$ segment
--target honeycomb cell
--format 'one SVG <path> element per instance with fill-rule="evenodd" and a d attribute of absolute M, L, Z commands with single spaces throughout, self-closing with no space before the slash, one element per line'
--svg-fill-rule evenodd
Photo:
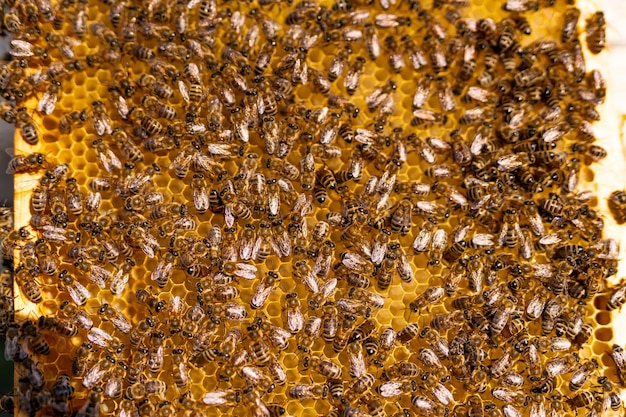
<path fill-rule="evenodd" d="M 607 325 L 611 322 L 611 318 L 609 313 L 607 312 L 601 312 L 595 315 L 596 320 L 599 325 Z"/>
<path fill-rule="evenodd" d="M 596 336 L 598 340 L 606 342 L 610 341 L 613 337 L 613 333 L 612 329 L 605 327 L 596 330 L 595 335 Z"/>

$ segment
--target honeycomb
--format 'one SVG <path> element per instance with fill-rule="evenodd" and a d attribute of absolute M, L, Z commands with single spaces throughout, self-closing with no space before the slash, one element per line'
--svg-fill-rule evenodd
<path fill-rule="evenodd" d="M 562 1 L 428 1 L 244 2 L 41 2 L 9 3 L 2 23 L 11 36 L 13 59 L 2 68 L 2 118 L 17 124 L 16 155 L 10 167 L 16 174 L 16 230 L 8 232 L 1 249 L 15 265 L 15 321 L 7 325 L 7 357 L 16 362 L 16 408 L 24 415 L 234 415 L 238 416 L 525 415 L 608 415 L 623 412 L 618 392 L 626 367 L 612 341 L 611 313 L 624 303 L 624 288 L 607 283 L 617 273 L 617 241 L 602 237 L 603 223 L 592 195 L 577 185 L 595 178 L 589 165 L 602 159 L 605 151 L 595 144 L 592 125 L 606 90 L 599 73 L 585 69 L 585 39 L 586 15 Z"/>

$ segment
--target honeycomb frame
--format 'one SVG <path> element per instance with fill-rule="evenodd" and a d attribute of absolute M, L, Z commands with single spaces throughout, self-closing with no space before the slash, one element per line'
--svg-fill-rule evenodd
<path fill-rule="evenodd" d="M 41 147 L 25 147 L 18 136 L 15 149 L 29 153 L 37 151 L 47 154 L 57 154 L 56 161 L 70 165 L 83 194 L 88 191 L 88 180 L 105 174 L 99 164 L 96 150 L 90 145 L 97 137 L 92 126 L 87 123 L 82 127 L 71 131 L 71 139 L 61 136 L 60 140 L 49 133 L 43 133 L 40 139 Z M 427 256 L 419 255 L 412 259 L 415 275 L 411 283 L 400 281 L 396 277 L 383 307 L 374 312 L 373 317 L 379 325 L 400 329 L 415 321 L 409 305 L 425 287 L 421 281 L 420 271 L 427 269 Z M 136 305 L 135 292 L 150 285 L 140 277 L 147 275 L 134 268 L 130 286 L 134 291 L 126 291 L 124 298 L 112 296 L 108 290 L 98 290 L 94 283 L 87 283 L 88 290 L 99 295 L 88 300 L 84 307 L 85 311 L 97 311 L 103 303 L 109 303 L 128 317 L 136 317 L 146 307 Z M 91 101 L 108 95 L 108 88 L 116 82 L 110 72 L 88 68 L 85 75 L 78 74 L 70 79 L 72 97 L 68 94 L 56 105 L 64 107 L 77 99 Z M 270 297 L 264 314 L 271 319 L 282 320 L 284 298 L 294 290 L 288 278 L 293 272 L 293 266 L 280 260 L 277 256 L 271 255 L 263 265 L 257 264 L 259 275 L 275 269 L 281 278 L 277 288 L 281 294 L 273 293 Z M 166 157 L 159 156 L 146 158 L 142 164 L 148 168 L 154 161 L 163 171 L 153 177 L 155 187 L 162 188 L 169 184 L 169 192 L 164 195 L 165 201 L 193 201 L 190 187 L 175 178 L 170 171 L 164 171 Z M 60 310 L 60 302 L 55 300 L 57 281 L 51 277 L 43 277 L 42 286 L 45 300 L 38 308 L 17 298 L 15 309 L 26 317 L 51 316 Z M 602 363 L 608 367 L 611 363 L 605 352 L 610 351 L 612 338 L 609 313 L 601 311 L 596 317 L 595 344 L 581 356 L 602 355 Z M 287 413 L 299 415 L 312 406 L 319 414 L 331 412 L 331 408 L 322 401 L 309 400 L 299 401 L 288 400 L 286 388 L 279 386 L 266 398 L 266 403 L 285 402 Z M 288 370 L 289 381 L 323 383 L 326 378 L 309 370 L 298 378 L 299 351 L 294 342 L 280 356 Z M 196 282 L 180 270 L 175 270 L 165 287 L 159 290 L 159 299 L 172 303 L 170 297 L 196 291 Z M 72 338 L 69 345 L 62 338 L 58 345 L 53 345 L 53 337 L 47 334 L 46 339 L 51 345 L 51 354 L 46 356 L 46 361 L 57 362 L 58 371 L 71 368 L 71 355 L 59 354 L 70 346 L 76 349 L 85 339 Z M 353 103 L 362 109 L 368 108 L 363 98 L 387 81 L 386 72 L 380 69 L 370 74 L 364 72 L 359 95 L 352 96 Z M 30 199 L 30 188 L 39 181 L 40 174 L 19 174 L 16 180 L 16 208 L 19 200 L 23 204 Z M 399 92 L 405 95 L 400 105 L 411 109 L 412 80 L 407 70 L 396 76 Z M 311 348 L 311 356 L 324 354 L 327 358 L 338 363 L 345 363 L 348 358 L 346 352 L 336 353 L 318 339 Z M 417 179 L 424 178 L 425 165 L 414 153 L 407 158 L 407 175 Z M 86 56 L 100 45 L 93 34 L 86 33 L 86 43 L 75 47 L 76 54 Z M 239 282 L 240 297 L 246 305 L 252 294 L 253 284 L 241 278 Z M 59 113 L 58 107 L 53 113 L 41 119 L 42 132 L 53 130 Z M 393 126 L 409 125 L 412 117 L 409 111 L 402 115 L 393 114 L 388 122 Z M 202 370 L 191 368 L 191 379 L 216 372 L 220 366 L 210 362 Z M 135 80 L 145 72 L 145 64 L 140 60 L 125 67 Z M 202 214 L 203 221 L 198 230 L 200 236 L 206 236 L 216 215 Z M 197 385 L 192 393 L 196 401 L 200 401 L 202 390 L 209 391 L 214 387 L 213 382 L 205 376 L 208 381 Z M 394 351 L 393 361 L 409 360 L 413 352 L 401 346 Z M 335 171 L 345 168 L 348 161 L 342 158 L 326 162 L 327 169 Z M 22 210 L 16 210 L 16 225 L 27 224 L 31 215 Z M 94 21 L 106 11 L 104 5 L 99 4 L 96 11 L 88 8 L 89 21 Z M 322 59 L 312 51 L 312 63 L 328 67 L 332 58 L 328 56 Z M 102 402 L 102 413 L 120 410 L 111 399 Z M 450 304 L 427 309 L 432 314 L 451 312 Z M 316 213 L 316 220 L 323 220 L 327 212 L 338 209 L 332 205 Z M 309 294 L 305 285 L 299 283 L 295 289 L 304 300 Z M 398 241 L 405 247 L 411 246 L 413 235 L 398 237 Z M 110 321 L 103 320 L 98 325 L 113 333 L 117 331 Z M 415 127 L 416 131 L 435 135 L 442 134 L 437 129 Z M 174 398 L 181 394 L 170 384 L 165 398 Z M 157 260 L 145 260 L 146 272 L 154 271 Z M 302 155 L 296 150 L 288 158 L 295 165 Z M 309 94 L 305 89 L 298 89 L 296 95 L 301 101 Z M 313 106 L 320 106 L 323 98 L 317 93 L 312 100 Z M 587 168 L 583 168 L 583 178 L 593 180 L 593 173 Z M 549 36 L 547 26 L 545 35 L 533 25 L 533 36 Z M 169 104 L 182 105 L 183 99 L 176 94 Z M 44 373 L 53 375 L 52 367 L 43 362 Z M 413 351 L 424 346 L 421 342 L 412 341 Z M 105 202 L 104 211 L 116 209 L 113 204 Z M 403 408 L 410 408 L 410 402 L 405 397 L 401 404 Z M 398 410 L 391 402 L 386 409 L 390 413 Z M 340 92 L 339 81 L 330 90 L 335 93 Z M 428 323 L 420 321 L 421 315 L 416 321 L 422 330 Z M 332 240 L 341 241 L 340 233 L 334 232 Z M 160 379 L 165 370 L 151 375 L 155 379 Z M 365 49 L 355 49 L 352 54 L 365 54 Z M 25 107 L 36 107 L 36 102 L 31 100 Z M 225 168 L 235 170 L 234 165 L 227 162 Z M 605 301 L 599 300 L 597 306 L 603 309 Z M 171 364 L 166 360 L 162 368 L 167 369 Z M 283 21 L 285 16 L 279 14 L 276 21 Z M 461 385 L 455 385 L 455 392 L 462 389 Z M 72 146 L 72 151 L 63 148 L 68 144 Z M 173 341 L 168 348 L 172 348 L 178 344 Z M 86 161 L 77 161 L 77 157 L 84 157 Z M 452 226 L 443 226 L 450 233 Z M 69 108 L 81 110 L 86 106 Z M 162 312 L 161 319 L 165 320 L 166 313 Z M 250 143 L 260 143 L 258 138 Z M 372 173 L 365 171 L 364 176 Z"/>

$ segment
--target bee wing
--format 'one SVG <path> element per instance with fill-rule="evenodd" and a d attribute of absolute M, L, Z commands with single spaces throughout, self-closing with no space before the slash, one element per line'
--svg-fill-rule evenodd
<path fill-rule="evenodd" d="M 109 378 L 104 388 L 104 392 L 107 397 L 114 398 L 118 397 L 121 393 L 122 389 L 122 382 L 121 378 L 113 377 L 114 378 Z"/>
<path fill-rule="evenodd" d="M 98 362 L 88 370 L 83 379 L 82 384 L 85 388 L 90 388 L 96 385 L 104 376 L 106 372 L 102 367 L 99 362 Z"/>
<path fill-rule="evenodd" d="M 178 83 L 179 90 L 181 94 L 181 95 L 186 102 L 188 102 L 190 101 L 189 90 L 186 84 L 181 80 L 179 80 Z"/>
<path fill-rule="evenodd" d="M 416 252 L 422 252 L 426 250 L 430 244 L 432 236 L 432 232 L 426 229 L 422 229 L 415 238 L 413 243 L 413 247 Z"/>
<path fill-rule="evenodd" d="M 303 283 L 304 283 L 307 288 L 311 293 L 315 294 L 319 292 L 319 281 L 317 277 L 311 272 L 306 272 L 302 278 Z"/>
<path fill-rule="evenodd" d="M 117 329 L 126 334 L 130 332 L 132 330 L 132 326 L 128 320 L 120 313 L 119 313 L 114 317 L 110 319 L 110 320 Z"/>
<path fill-rule="evenodd" d="M 38 101 L 38 111 L 45 115 L 51 114 L 54 110 L 58 97 L 56 94 L 51 93 L 47 91 L 43 94 L 42 98 Z"/>
<path fill-rule="evenodd" d="M 336 289 L 336 288 L 338 281 L 336 278 L 332 278 L 327 281 L 320 287 L 320 291 L 325 299 L 333 295 Z"/>
<path fill-rule="evenodd" d="M 73 300 L 77 305 L 81 305 L 85 304 L 87 299 L 91 297 L 91 293 L 83 285 L 76 281 L 74 281 L 73 284 L 67 287 L 68 292 Z"/>
<path fill-rule="evenodd" d="M 217 406 L 224 405 L 228 403 L 226 396 L 227 392 L 223 390 L 216 390 L 211 392 L 206 393 L 203 397 L 203 401 L 206 405 Z"/>
<path fill-rule="evenodd" d="M 257 267 L 254 265 L 243 263 L 238 263 L 236 264 L 237 268 L 234 275 L 238 276 L 238 277 L 250 280 L 254 279 L 256 276 L 257 271 Z"/>
<path fill-rule="evenodd" d="M 355 71 L 349 71 L 346 76 L 344 80 L 344 87 L 347 89 L 356 89 L 358 85 L 358 83 L 360 76 L 359 72 Z"/>
<path fill-rule="evenodd" d="M 114 338 L 110 334 L 96 327 L 92 327 L 87 335 L 87 339 L 92 343 L 97 345 L 101 347 L 107 347 L 109 343 Z"/>
<path fill-rule="evenodd" d="M 253 296 L 250 302 L 251 308 L 258 309 L 262 308 L 267 300 L 273 289 L 271 286 L 267 286 L 263 283 L 261 283 L 255 288 Z"/>
<path fill-rule="evenodd" d="M 324 256 L 320 255 L 316 260 L 316 262 L 312 269 L 312 273 L 318 276 L 325 277 L 327 276 L 329 271 L 332 264 L 332 256 Z"/>
<path fill-rule="evenodd" d="M 372 251 L 371 255 L 371 259 L 374 264 L 378 265 L 381 263 L 385 256 L 387 248 L 387 245 L 379 242 L 376 242 Z"/>
<path fill-rule="evenodd" d="M 25 57 L 34 55 L 33 48 L 34 48 L 32 44 L 26 41 L 15 39 L 17 40 L 11 40 L 10 45 L 11 45 L 10 54 L 15 57 Z"/>
<path fill-rule="evenodd" d="M 304 320 L 301 310 L 296 308 L 291 309 L 287 310 L 287 326 L 289 331 L 293 334 L 297 333 L 301 331 L 304 325 Z"/>
<path fill-rule="evenodd" d="M 232 208 L 230 204 L 225 205 L 224 214 L 224 219 L 225 223 L 229 228 L 233 226 L 234 224 L 235 218 L 232 212 Z"/>
<path fill-rule="evenodd" d="M 268 197 L 268 207 L 269 211 L 272 216 L 276 216 L 278 214 L 280 206 L 280 202 L 279 195 L 278 193 L 271 193 Z"/>
<path fill-rule="evenodd" d="M 412 280 L 413 274 L 412 268 L 406 256 L 407 255 L 402 254 L 399 259 L 397 265 L 397 269 L 398 273 L 403 281 L 408 282 Z"/>
<path fill-rule="evenodd" d="M 402 394 L 402 381 L 389 381 L 384 383 L 379 386 L 379 391 L 380 395 L 384 398 L 388 398 L 397 396 Z"/>
<path fill-rule="evenodd" d="M 129 275 L 124 273 L 123 269 L 119 269 L 114 275 L 110 283 L 110 290 L 112 294 L 117 295 L 122 294 L 125 287 L 129 279 Z"/>

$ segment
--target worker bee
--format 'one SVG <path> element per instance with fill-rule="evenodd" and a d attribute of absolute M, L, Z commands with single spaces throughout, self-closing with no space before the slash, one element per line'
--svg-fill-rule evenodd
<path fill-rule="evenodd" d="M 276 42 L 273 40 L 268 40 L 261 48 L 255 61 L 254 66 L 254 71 L 257 76 L 259 76 L 263 74 L 268 66 L 274 53 L 276 46 Z"/>
<path fill-rule="evenodd" d="M 16 125 L 19 129 L 22 137 L 24 141 L 28 144 L 33 145 L 37 144 L 39 140 L 39 136 L 37 128 L 32 118 L 28 113 L 28 109 L 21 107 L 16 110 Z"/>
<path fill-rule="evenodd" d="M 561 43 L 567 43 L 571 41 L 576 37 L 577 33 L 577 28 L 578 20 L 580 16 L 580 10 L 576 8 L 568 8 L 565 13 L 564 22 L 561 33 Z"/>
<path fill-rule="evenodd" d="M 13 157 L 9 162 L 7 170 L 7 174 L 18 174 L 28 172 L 32 172 L 47 168 L 48 163 L 44 154 L 38 153 L 33 153 L 28 155 L 18 155 Z"/>
<path fill-rule="evenodd" d="M 607 302 L 606 309 L 610 311 L 618 309 L 626 302 L 626 285 L 620 285 L 613 289 Z"/>
<path fill-rule="evenodd" d="M 349 67 L 344 80 L 344 86 L 346 90 L 349 95 L 353 95 L 356 91 L 359 86 L 359 82 L 362 74 L 364 70 L 364 66 L 366 62 L 364 58 L 360 56 L 356 58 L 354 63 Z"/>
<path fill-rule="evenodd" d="M 288 395 L 293 398 L 302 400 L 303 399 L 319 399 L 326 398 L 328 394 L 328 385 L 303 384 L 299 383 L 294 385 L 289 388 Z"/>
<path fill-rule="evenodd" d="M 579 365 L 577 369 L 573 372 L 570 380 L 569 387 L 571 391 L 576 391 L 582 388 L 587 381 L 590 376 L 592 371 L 596 369 L 598 365 L 594 358 Z"/>
<path fill-rule="evenodd" d="M 626 220 L 626 192 L 618 190 L 612 192 L 608 199 L 608 206 L 614 218 L 618 224 L 623 224 Z"/>
<path fill-rule="evenodd" d="M 300 302 L 298 301 L 296 293 L 291 293 L 286 295 L 286 304 L 285 315 L 287 327 L 292 334 L 299 333 L 302 329 L 304 325 L 304 320 L 300 306 Z"/>
<path fill-rule="evenodd" d="M 402 48 L 398 44 L 394 36 L 390 35 L 384 39 L 384 47 L 388 55 L 389 63 L 393 71 L 397 73 L 401 72 L 406 65 L 403 54 Z"/>

